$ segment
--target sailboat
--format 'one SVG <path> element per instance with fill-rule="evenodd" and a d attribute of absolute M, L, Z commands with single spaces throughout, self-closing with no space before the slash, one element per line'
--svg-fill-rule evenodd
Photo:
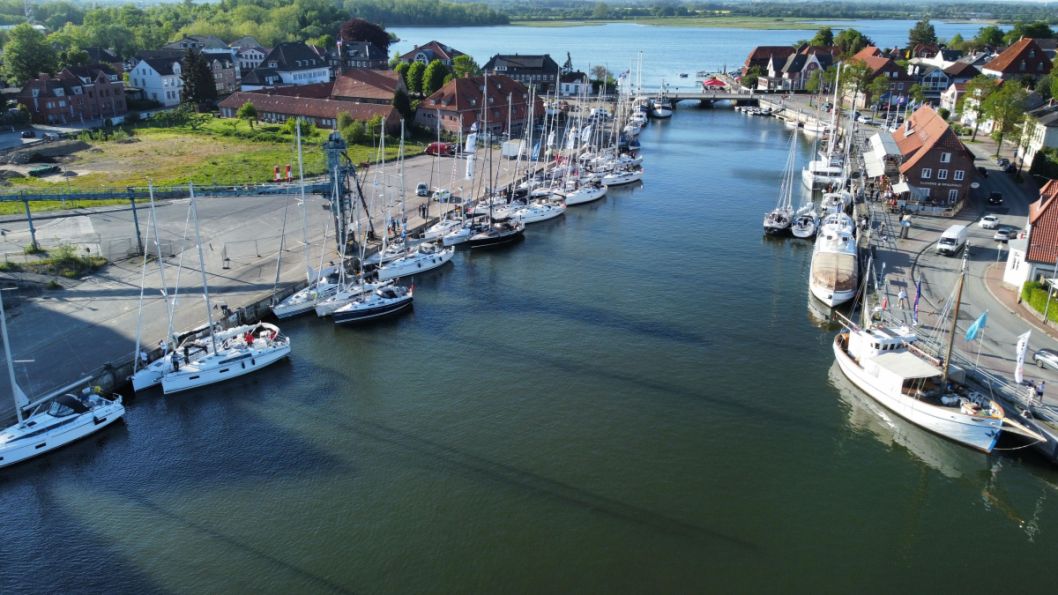
<path fill-rule="evenodd" d="M 204 354 L 200 359 L 189 358 L 190 348 L 184 353 L 175 352 L 170 355 L 172 370 L 166 371 L 161 381 L 163 392 L 169 394 L 220 382 L 259 370 L 289 355 L 291 348 L 290 339 L 281 333 L 275 325 L 261 322 L 254 325 L 241 336 L 224 338 L 214 331 L 209 334 L 209 345 L 203 347 Z M 209 329 L 214 327 L 197 212 L 195 193 L 192 185 L 190 189 L 191 210 L 195 225 L 195 234 L 199 257 L 199 264 Z"/>
<path fill-rule="evenodd" d="M 812 160 L 802 171 L 802 183 L 809 189 L 823 187 L 838 186 L 845 180 L 844 163 L 839 156 L 835 155 L 836 145 L 839 139 L 839 132 L 836 119 L 840 111 L 840 104 L 838 100 L 838 90 L 840 86 L 840 75 L 842 69 L 839 64 L 834 91 L 834 107 L 828 129 L 830 133 L 827 142 L 827 147 L 825 151 L 820 152 L 820 159 Z M 811 125 L 806 124 L 804 128 L 806 134 L 815 134 L 819 132 L 818 124 Z M 851 143 L 851 134 L 845 141 Z"/>
<path fill-rule="evenodd" d="M 15 404 L 17 423 L 0 431 L 0 468 L 15 464 L 56 449 L 101 430 L 124 416 L 125 412 L 121 396 L 116 394 L 109 397 L 87 388 L 80 394 L 62 394 L 41 400 L 26 414 L 31 405 L 27 396 L 18 385 L 15 377 L 12 352 L 7 331 L 2 295 L 0 295 L 0 325 L 5 352 L 10 385 Z"/>
<path fill-rule="evenodd" d="M 909 327 L 872 326 L 868 318 L 865 328 L 841 317 L 845 330 L 836 336 L 833 343 L 835 358 L 843 373 L 862 391 L 888 409 L 918 426 L 964 445 L 989 453 L 995 446 L 1006 419 L 1004 408 L 993 399 L 965 384 L 963 370 L 951 366 L 950 361 L 965 271 L 957 279 L 946 355 L 942 360 L 929 354 L 916 346 L 917 337 Z"/>
<path fill-rule="evenodd" d="M 331 316 L 336 324 L 348 324 L 369 322 L 394 315 L 411 308 L 413 300 L 414 286 L 408 287 L 393 285 L 387 285 L 372 292 L 360 295 L 349 303 L 334 311 Z"/>
<path fill-rule="evenodd" d="M 300 204 L 302 209 L 303 229 L 303 240 L 305 255 L 305 263 L 308 285 L 279 302 L 272 305 L 273 314 L 280 319 L 292 317 L 313 310 L 318 302 L 334 295 L 338 289 L 337 268 L 332 265 L 326 269 L 321 266 L 314 270 L 309 263 L 309 256 L 310 246 L 308 240 L 307 205 L 304 182 L 302 151 L 299 119 L 296 124 L 296 133 L 298 156 L 298 169 L 300 184 Z M 321 261 L 323 256 L 321 251 Z"/>
<path fill-rule="evenodd" d="M 854 297 L 858 282 L 857 248 L 854 223 L 850 217 L 842 212 L 826 214 L 819 227 L 811 261 L 809 276 L 809 286 L 811 294 L 828 306 L 833 307 L 848 301 Z"/>
<path fill-rule="evenodd" d="M 775 208 L 764 215 L 763 224 L 765 233 L 769 235 L 781 235 L 789 232 L 794 214 L 792 205 L 793 175 L 796 156 L 796 133 L 791 138 L 790 147 L 780 186 L 778 200 Z"/>

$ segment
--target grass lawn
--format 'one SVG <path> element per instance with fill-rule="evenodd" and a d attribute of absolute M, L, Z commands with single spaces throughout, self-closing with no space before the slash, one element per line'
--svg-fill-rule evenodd
<path fill-rule="evenodd" d="M 91 148 L 77 153 L 63 167 L 79 174 L 68 178 L 57 175 L 44 178 L 14 178 L 0 193 L 31 192 L 96 191 L 146 185 L 149 179 L 157 186 L 181 185 L 186 183 L 230 185 L 269 182 L 272 178 L 275 165 L 284 171 L 287 164 L 291 164 L 293 173 L 297 176 L 297 151 L 292 136 L 284 132 L 282 126 L 257 124 L 252 130 L 247 123 L 228 119 L 210 118 L 195 130 L 188 127 L 158 127 L 142 124 L 134 128 L 130 137 L 124 140 L 90 141 Z M 302 146 L 305 176 L 325 175 L 325 157 L 321 147 L 330 131 L 319 130 L 305 136 Z M 347 152 L 354 163 L 373 161 L 377 150 L 369 145 L 353 145 Z M 74 201 L 32 203 L 33 211 L 72 207 Z M 23 212 L 22 203 L 0 203 L 0 214 Z M 406 155 L 420 154 L 425 147 L 420 143 L 406 144 Z M 397 155 L 396 141 L 387 140 L 387 161 Z M 94 206 L 102 206 L 105 202 L 89 201 Z"/>
<path fill-rule="evenodd" d="M 812 19 L 761 17 L 729 17 L 718 16 L 714 17 L 645 17 L 634 19 L 607 21 L 575 21 L 518 21 L 510 23 L 514 25 L 536 27 L 568 27 L 600 25 L 610 23 L 630 23 L 643 25 L 697 28 L 738 28 L 762 30 L 816 30 L 820 26 Z"/>

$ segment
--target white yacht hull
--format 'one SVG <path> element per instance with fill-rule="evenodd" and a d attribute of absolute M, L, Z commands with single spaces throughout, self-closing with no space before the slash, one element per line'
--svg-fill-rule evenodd
<path fill-rule="evenodd" d="M 821 302 L 826 305 L 833 308 L 849 301 L 855 296 L 855 290 L 845 291 L 835 291 L 831 289 L 812 282 L 810 288 L 811 293 Z"/>
<path fill-rule="evenodd" d="M 313 310 L 317 303 L 334 295 L 338 288 L 337 284 L 331 283 L 326 283 L 307 287 L 300 290 L 272 307 L 273 314 L 280 319 L 290 318 Z"/>
<path fill-rule="evenodd" d="M 289 355 L 291 350 L 290 342 L 264 349 L 252 349 L 243 354 L 238 354 L 228 351 L 182 368 L 178 371 L 168 373 L 162 379 L 163 394 L 171 394 L 213 384 L 248 374 L 268 366 Z M 224 358 L 217 362 L 217 357 Z"/>
<path fill-rule="evenodd" d="M 637 170 L 608 174 L 602 177 L 602 181 L 603 185 L 612 186 L 630 184 L 641 180 L 643 176 L 643 170 Z"/>
<path fill-rule="evenodd" d="M 565 194 L 565 200 L 567 207 L 580 204 L 584 204 L 590 202 L 601 199 L 607 193 L 607 186 L 596 187 L 592 186 L 584 186 Z"/>
<path fill-rule="evenodd" d="M 428 241 L 442 238 L 447 234 L 457 229 L 462 226 L 462 222 L 455 219 L 449 219 L 440 221 L 431 226 L 424 232 L 423 239 Z"/>
<path fill-rule="evenodd" d="M 118 400 L 110 404 L 79 415 L 77 420 L 54 428 L 38 436 L 22 438 L 11 444 L 0 446 L 0 468 L 15 464 L 54 450 L 88 436 L 102 429 L 123 417 L 125 410 L 122 401 Z"/>
<path fill-rule="evenodd" d="M 901 417 L 925 429 L 957 442 L 988 453 L 992 452 L 1002 428 L 1002 419 L 975 417 L 962 414 L 956 409 L 948 410 L 930 405 L 908 396 L 891 394 L 878 385 L 872 377 L 868 374 L 844 351 L 839 342 L 841 335 L 834 338 L 833 347 L 836 360 L 843 373 L 859 388 L 876 401 Z"/>
<path fill-rule="evenodd" d="M 432 254 L 416 254 L 392 261 L 378 269 L 378 279 L 383 281 L 417 274 L 438 268 L 449 262 L 454 254 L 454 248 L 440 250 Z"/>

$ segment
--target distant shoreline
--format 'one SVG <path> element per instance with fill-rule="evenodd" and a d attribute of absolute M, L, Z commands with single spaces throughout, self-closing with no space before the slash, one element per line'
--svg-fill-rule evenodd
<path fill-rule="evenodd" d="M 872 18 L 810 18 L 794 17 L 788 18 L 738 16 L 734 17 L 647 17 L 636 19 L 598 20 L 521 20 L 511 21 L 508 26 L 551 28 L 585 27 L 624 23 L 648 26 L 664 26 L 692 28 L 730 29 L 734 28 L 760 30 L 816 30 L 827 23 L 844 22 L 903 20 L 911 21 L 914 19 Z M 1000 24 L 1000 21 L 993 19 L 942 19 L 934 22 L 950 24 L 979 24 L 983 26 Z"/>

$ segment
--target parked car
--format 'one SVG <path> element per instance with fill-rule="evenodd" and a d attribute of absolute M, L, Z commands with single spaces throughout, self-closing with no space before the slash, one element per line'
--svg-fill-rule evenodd
<path fill-rule="evenodd" d="M 1009 160 L 1005 158 L 997 158 L 996 162 L 1001 168 L 1005 167 L 1010 164 Z"/>
<path fill-rule="evenodd" d="M 999 225 L 999 219 L 996 215 L 988 214 L 983 217 L 979 222 L 979 226 L 984 229 L 997 229 Z"/>
<path fill-rule="evenodd" d="M 47 132 L 42 135 L 43 140 L 53 141 L 58 140 L 63 137 L 60 134 L 52 132 Z"/>
<path fill-rule="evenodd" d="M 429 188 L 428 184 L 424 183 L 419 183 L 416 187 L 416 195 L 421 197 L 425 197 L 429 195 Z"/>
<path fill-rule="evenodd" d="M 1033 356 L 1033 361 L 1039 368 L 1049 367 L 1052 369 L 1058 370 L 1058 352 L 1047 348 L 1043 348 L 1036 351 Z"/>
<path fill-rule="evenodd" d="M 452 202 L 453 198 L 452 193 L 448 190 L 443 189 L 435 190 L 432 196 L 432 200 L 436 202 L 443 203 Z"/>
<path fill-rule="evenodd" d="M 23 138 L 35 138 L 36 135 L 34 130 L 33 129 L 30 129 L 22 131 L 21 136 Z"/>
<path fill-rule="evenodd" d="M 1001 205 L 1004 201 L 1002 193 L 995 191 L 990 193 L 988 199 L 988 203 L 992 205 Z"/>
<path fill-rule="evenodd" d="M 983 177 L 987 178 L 989 174 L 988 173 L 988 169 L 983 166 L 978 166 L 977 169 L 978 173 Z"/>
<path fill-rule="evenodd" d="M 455 148 L 451 143 L 441 142 L 432 142 L 426 148 L 425 153 L 429 155 L 452 156 L 455 154 Z"/>
<path fill-rule="evenodd" d="M 996 230 L 993 236 L 993 240 L 1000 242 L 1007 242 L 1016 236 L 1016 230 L 1011 228 L 1001 228 Z"/>

